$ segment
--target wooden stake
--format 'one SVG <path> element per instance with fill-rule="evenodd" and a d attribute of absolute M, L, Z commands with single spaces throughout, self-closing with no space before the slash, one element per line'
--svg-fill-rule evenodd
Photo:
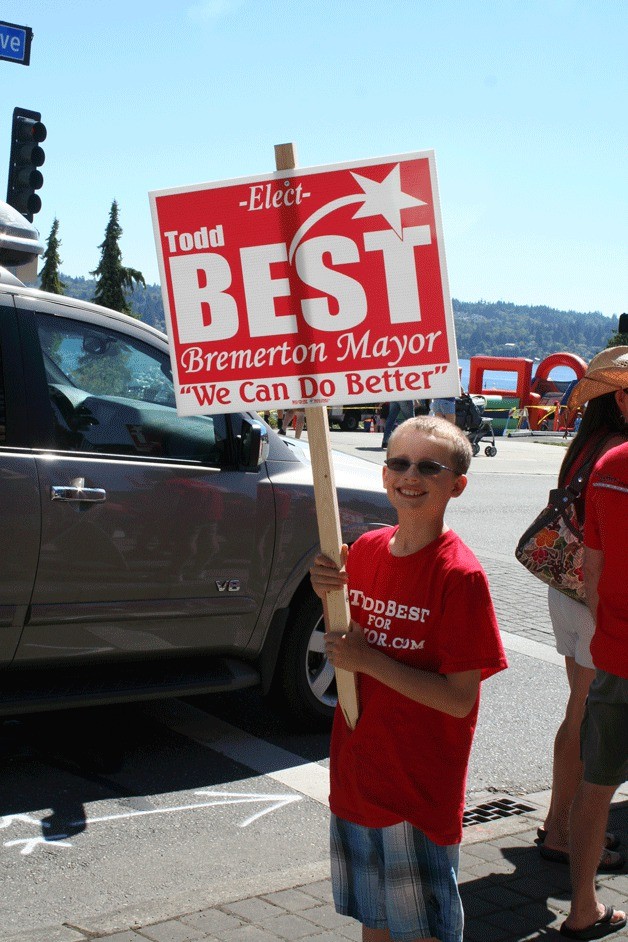
<path fill-rule="evenodd" d="M 331 452 L 327 411 L 324 406 L 313 406 L 305 409 L 313 475 L 316 510 L 321 550 L 340 566 L 342 539 Z M 335 673 L 339 702 L 347 724 L 354 730 L 359 716 L 359 708 L 356 679 L 353 672 L 336 669 Z M 347 591 L 343 590 L 328 593 L 327 598 L 325 626 L 327 631 L 347 631 L 350 627 L 350 611 Z M 287 170 L 297 168 L 296 149 L 293 143 L 275 145 L 276 170 Z"/>

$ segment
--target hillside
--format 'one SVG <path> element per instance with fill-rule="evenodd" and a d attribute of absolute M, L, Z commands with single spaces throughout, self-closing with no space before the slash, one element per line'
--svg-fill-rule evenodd
<path fill-rule="evenodd" d="M 465 358 L 478 354 L 523 356 L 542 359 L 553 352 L 566 351 L 580 355 L 587 361 L 595 354 L 606 347 L 610 338 L 618 329 L 618 318 L 605 316 L 598 312 L 563 311 L 544 306 L 524 306 L 506 302 L 463 302 L 452 299 L 459 356 Z"/>
<path fill-rule="evenodd" d="M 606 346 L 612 334 L 618 329 L 618 318 L 605 316 L 598 312 L 561 311 L 545 306 L 525 306 L 507 302 L 466 302 L 452 299 L 459 358 L 466 358 L 480 354 L 499 356 L 523 356 L 542 359 L 553 352 L 566 351 L 578 354 L 587 360 Z M 137 288 L 128 295 L 134 311 L 141 320 L 161 330 L 166 330 L 160 285 L 149 285 L 145 288 Z M 89 300 L 93 298 L 95 287 L 94 279 L 74 278 L 64 274 L 60 277 L 66 285 L 66 295 Z"/>

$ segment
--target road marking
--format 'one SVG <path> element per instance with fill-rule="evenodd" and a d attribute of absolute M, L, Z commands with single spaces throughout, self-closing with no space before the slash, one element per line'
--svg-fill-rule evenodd
<path fill-rule="evenodd" d="M 85 818 L 67 822 L 66 826 L 70 829 L 79 828 L 83 830 L 96 824 L 147 816 L 193 811 L 220 806 L 266 802 L 269 805 L 252 814 L 238 825 L 243 829 L 265 815 L 300 800 L 300 795 L 262 794 L 215 791 L 211 789 L 197 790 L 194 795 L 207 796 L 213 800 L 197 803 L 131 811 Z M 30 855 L 40 845 L 71 848 L 73 844 L 66 840 L 70 834 L 45 832 L 51 827 L 50 822 L 25 815 L 10 815 L 0 819 L 0 828 L 6 828 L 15 823 L 36 824 L 45 833 L 29 838 L 4 841 L 4 847 L 21 847 L 20 853 L 24 856 Z"/>
<path fill-rule="evenodd" d="M 181 700 L 168 699 L 144 704 L 144 711 L 177 733 L 289 788 L 327 807 L 329 792 L 329 769 L 316 762 L 309 762 L 297 755 L 250 734 L 241 729 Z M 501 636 L 505 649 L 556 665 L 564 666 L 564 659 L 553 647 L 503 630 Z"/>
<path fill-rule="evenodd" d="M 179 700 L 166 700 L 146 704 L 144 710 L 171 729 L 271 779 L 328 807 L 329 783 L 329 770 L 316 762 L 308 762 L 301 757 L 252 735 L 189 704 Z"/>
<path fill-rule="evenodd" d="M 500 633 L 503 645 L 505 649 L 532 657 L 536 659 L 564 667 L 564 657 L 557 652 L 555 648 L 549 645 L 523 637 L 513 633 L 502 630 Z"/>

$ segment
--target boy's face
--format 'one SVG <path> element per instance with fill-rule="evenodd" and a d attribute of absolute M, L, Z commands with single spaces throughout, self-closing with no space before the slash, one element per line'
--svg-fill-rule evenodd
<path fill-rule="evenodd" d="M 400 458 L 413 463 L 405 472 L 394 471 L 385 465 L 383 469 L 383 483 L 390 501 L 397 511 L 404 513 L 415 511 L 424 516 L 435 519 L 443 516 L 448 502 L 452 497 L 458 497 L 465 489 L 467 478 L 452 471 L 443 469 L 433 475 L 424 475 L 418 471 L 416 464 L 423 461 L 435 462 L 449 468 L 453 466 L 452 446 L 446 439 L 434 436 L 415 429 L 408 429 L 397 433 L 391 443 L 387 460 Z"/>

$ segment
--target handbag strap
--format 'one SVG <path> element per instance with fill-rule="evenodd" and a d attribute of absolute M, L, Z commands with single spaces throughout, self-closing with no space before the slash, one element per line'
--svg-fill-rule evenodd
<path fill-rule="evenodd" d="M 564 489 L 569 491 L 576 497 L 580 496 L 587 483 L 594 466 L 598 459 L 603 448 L 608 441 L 618 433 L 612 432 L 601 437 L 597 444 L 593 449 L 587 460 L 582 465 L 570 483 Z"/>
<path fill-rule="evenodd" d="M 535 535 L 546 527 L 551 525 L 562 518 L 565 525 L 576 538 L 582 542 L 583 534 L 581 527 L 576 527 L 567 512 L 568 508 L 582 497 L 582 492 L 585 487 L 602 448 L 611 435 L 605 435 L 597 444 L 588 458 L 579 469 L 569 485 L 552 489 L 549 493 L 548 506 L 538 516 L 522 535 L 517 546 L 518 551 Z"/>
<path fill-rule="evenodd" d="M 586 486 L 592 471 L 606 442 L 615 434 L 609 433 L 601 438 L 593 449 L 587 460 L 582 465 L 570 483 L 565 488 L 558 488 L 550 492 L 550 499 L 569 530 L 581 541 L 583 540 L 583 521 L 576 505 L 576 516 L 580 526 L 576 527 L 566 513 L 567 507 L 571 504 L 576 504 L 582 497 L 582 493 Z"/>

